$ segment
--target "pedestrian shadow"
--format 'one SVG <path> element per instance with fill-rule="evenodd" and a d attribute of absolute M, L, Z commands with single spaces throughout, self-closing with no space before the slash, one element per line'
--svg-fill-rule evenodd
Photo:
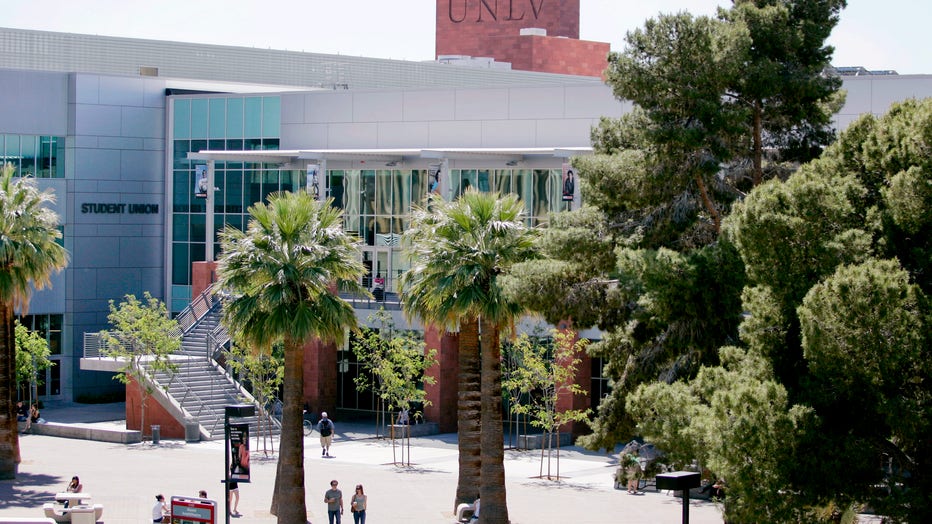
<path fill-rule="evenodd" d="M 15 480 L 0 481 L 0 509 L 27 507 L 41 507 L 43 503 L 52 501 L 57 490 L 53 488 L 51 491 L 36 490 L 23 488 L 24 485 L 33 486 L 57 486 L 65 482 L 62 477 L 44 474 L 18 473 Z"/>

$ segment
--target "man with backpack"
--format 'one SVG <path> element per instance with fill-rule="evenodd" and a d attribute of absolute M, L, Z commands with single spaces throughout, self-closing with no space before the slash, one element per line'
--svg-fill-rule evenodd
<path fill-rule="evenodd" d="M 320 441 L 322 448 L 322 457 L 324 456 L 329 457 L 329 448 L 332 442 L 334 428 L 334 424 L 328 417 L 327 412 L 321 412 L 321 418 L 317 425 L 317 429 L 320 435 Z"/>

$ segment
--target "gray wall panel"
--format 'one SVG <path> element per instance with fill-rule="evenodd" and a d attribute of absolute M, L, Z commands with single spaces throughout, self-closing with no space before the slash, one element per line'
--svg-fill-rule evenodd
<path fill-rule="evenodd" d="M 122 108 L 118 106 L 106 106 L 82 104 L 77 104 L 75 108 L 75 135 L 83 135 L 121 136 L 122 120 Z"/>
<path fill-rule="evenodd" d="M 399 148 L 412 147 L 412 144 L 424 144 L 428 143 L 430 134 L 430 126 L 428 122 L 386 122 L 378 125 L 378 148 Z"/>
<path fill-rule="evenodd" d="M 308 95 L 304 93 L 292 93 L 281 95 L 281 123 L 283 127 L 286 124 L 299 124 L 304 123 L 305 111 L 305 103 Z"/>
<path fill-rule="evenodd" d="M 95 137 L 97 144 L 85 146 L 86 147 L 90 147 L 106 149 L 143 149 L 144 142 L 142 138 L 132 137 L 117 137 L 104 136 L 100 137 Z"/>
<path fill-rule="evenodd" d="M 120 150 L 88 149 L 74 149 L 75 169 L 75 176 L 84 179 L 88 178 L 110 180 L 119 180 L 120 176 Z"/>
<path fill-rule="evenodd" d="M 430 138 L 429 147 L 481 147 L 482 143 L 482 122 L 478 121 L 468 122 L 457 121 L 455 122 L 430 122 Z"/>
<path fill-rule="evenodd" d="M 282 133 L 281 144 L 281 149 L 329 148 L 329 127 L 325 124 L 282 124 L 281 129 Z"/>
<path fill-rule="evenodd" d="M 89 74 L 74 74 L 75 93 L 74 102 L 78 104 L 91 104 L 95 105 L 100 103 L 99 88 L 100 90 L 100 76 Z"/>
<path fill-rule="evenodd" d="M 97 277 L 97 270 L 86 268 L 73 271 L 73 279 L 79 284 L 74 286 L 72 298 L 77 300 L 86 299 L 92 299 L 96 298 Z"/>
<path fill-rule="evenodd" d="M 498 120 L 494 121 L 486 121 L 482 122 L 482 144 L 486 147 L 534 147 L 539 146 L 536 139 L 536 123 L 532 120 Z"/>
<path fill-rule="evenodd" d="M 537 122 L 537 141 L 539 146 L 557 144 L 564 147 L 590 147 L 589 134 L 591 127 L 597 123 L 597 120 L 584 119 L 562 119 L 560 120 L 541 120 Z"/>
<path fill-rule="evenodd" d="M 333 124 L 329 127 L 328 144 L 328 148 L 340 148 L 371 147 L 378 142 L 378 125 L 374 123 L 358 123 L 356 124 Z"/>
<path fill-rule="evenodd" d="M 442 90 L 406 90 L 403 94 L 403 117 L 407 121 L 452 120 L 455 116 L 456 91 L 452 89 Z"/>
<path fill-rule="evenodd" d="M 358 122 L 375 122 L 398 121 L 403 120 L 403 96 L 401 92 L 394 91 L 371 93 L 365 92 L 353 94 L 353 121 Z"/>
<path fill-rule="evenodd" d="M 504 119 L 508 117 L 509 111 L 509 89 L 460 89 L 455 91 L 455 118 L 461 121 L 491 119 Z"/>
<path fill-rule="evenodd" d="M 122 112 L 122 125 L 121 134 L 125 136 L 141 137 L 146 138 L 158 138 L 164 136 L 164 131 L 165 115 L 163 110 L 159 108 L 123 107 Z"/>
<path fill-rule="evenodd" d="M 305 103 L 305 122 L 351 122 L 353 118 L 353 98 L 351 93 L 341 93 L 327 92 L 322 94 L 314 93 L 307 95 Z"/>
<path fill-rule="evenodd" d="M 59 73 L 35 73 L 25 74 L 20 71 L 10 71 L 0 70 L 0 133 L 6 133 L 63 136 L 67 134 L 68 108 L 68 75 Z"/>
<path fill-rule="evenodd" d="M 123 150 L 121 156 L 122 180 L 154 181 L 164 179 L 164 174 L 163 163 L 164 157 L 163 153 L 158 151 L 143 151 Z"/>
<path fill-rule="evenodd" d="M 137 298 L 141 298 L 144 290 L 142 289 L 139 269 L 133 268 L 112 268 L 105 271 L 101 270 L 98 274 L 98 279 L 97 294 L 99 299 L 113 299 L 118 301 L 127 294 L 134 294 Z"/>
<path fill-rule="evenodd" d="M 565 111 L 565 90 L 561 88 L 516 88 L 510 90 L 510 100 L 507 117 L 511 119 L 558 119 L 563 118 Z"/>
<path fill-rule="evenodd" d="M 608 86 L 600 85 L 596 86 L 568 86 L 565 90 L 564 103 L 565 111 L 563 116 L 567 118 L 590 118 L 602 116 L 617 118 L 631 110 L 633 104 L 627 101 L 623 102 L 616 99 Z"/>
<path fill-rule="evenodd" d="M 104 105 L 131 106 L 144 106 L 145 102 L 145 94 L 144 83 L 137 78 L 112 76 L 101 76 L 99 86 L 99 104 Z"/>
<path fill-rule="evenodd" d="M 120 266 L 126 268 L 161 267 L 163 262 L 162 251 L 162 241 L 161 237 L 122 237 L 119 241 L 119 262 Z"/>

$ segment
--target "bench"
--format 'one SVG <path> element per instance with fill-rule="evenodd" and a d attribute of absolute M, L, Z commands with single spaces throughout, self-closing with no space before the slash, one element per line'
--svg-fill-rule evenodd
<path fill-rule="evenodd" d="M 462 523 L 469 523 L 475 510 L 475 504 L 468 504 L 462 503 L 457 506 L 456 514 L 457 522 Z"/>

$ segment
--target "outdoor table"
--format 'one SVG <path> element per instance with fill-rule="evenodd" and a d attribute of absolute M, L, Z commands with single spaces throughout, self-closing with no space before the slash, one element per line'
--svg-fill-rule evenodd
<path fill-rule="evenodd" d="M 92 499 L 91 494 L 82 492 L 75 493 L 73 492 L 62 492 L 60 493 L 56 493 L 55 498 L 56 502 L 68 502 L 69 506 L 76 506 L 87 503 Z"/>

